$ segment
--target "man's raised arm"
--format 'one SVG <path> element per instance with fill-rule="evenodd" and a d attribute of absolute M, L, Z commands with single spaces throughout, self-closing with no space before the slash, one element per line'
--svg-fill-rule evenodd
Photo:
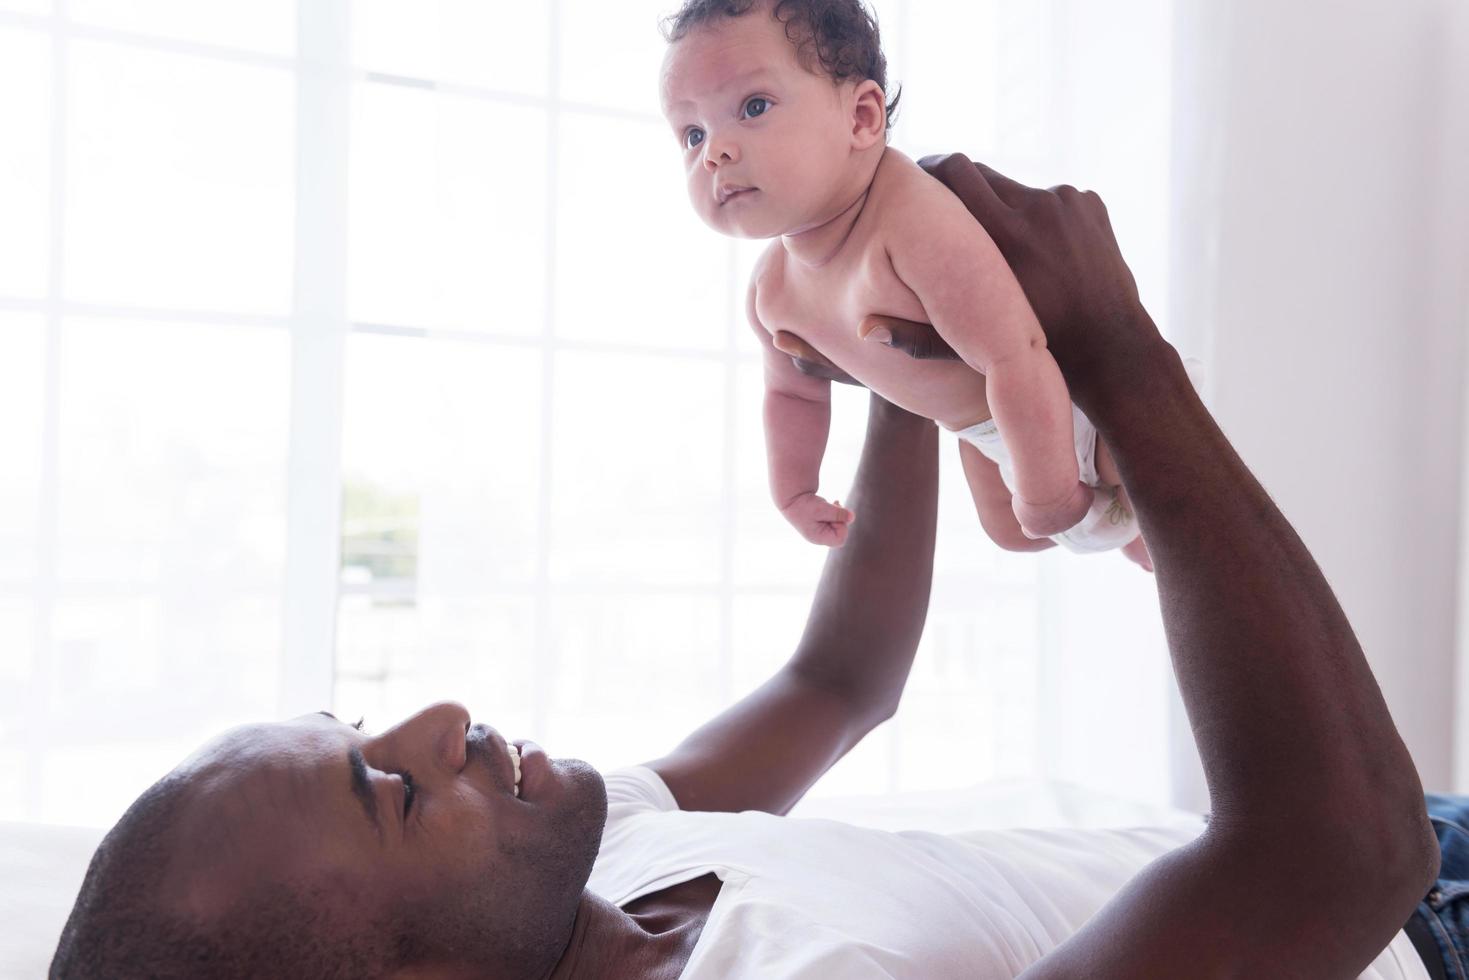
<path fill-rule="evenodd" d="M 844 546 L 829 553 L 803 634 L 789 661 L 764 684 L 692 734 L 665 757 L 646 764 L 661 775 L 684 810 L 787 812 L 819 777 L 897 708 L 921 636 L 929 599 L 936 523 L 938 467 L 936 426 L 873 395 L 863 452 L 848 503 L 858 513 Z"/>
<path fill-rule="evenodd" d="M 1015 271 L 1036 310 L 1078 405 L 1088 414 L 1113 452 L 1151 550 L 1173 664 L 1206 773 L 1213 817 L 1201 838 L 1151 864 L 1076 935 L 1026 973 L 1027 977 L 1354 977 L 1384 948 L 1434 880 L 1438 858 L 1418 779 L 1347 619 L 1306 548 L 1225 438 L 1193 390 L 1175 350 L 1162 339 L 1140 301 L 1099 197 L 1070 188 L 1033 190 L 956 155 L 922 161 L 984 223 Z M 891 324 L 892 343 L 902 349 L 925 343 L 913 325 Z"/>

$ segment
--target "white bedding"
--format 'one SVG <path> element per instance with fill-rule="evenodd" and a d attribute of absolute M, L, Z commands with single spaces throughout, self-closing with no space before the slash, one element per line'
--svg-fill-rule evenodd
<path fill-rule="evenodd" d="M 949 791 L 805 800 L 794 809 L 792 816 L 832 818 L 887 830 L 917 829 L 943 833 L 1002 827 L 1107 827 L 1172 825 L 1199 819 L 1178 810 L 1135 804 L 1065 784 L 1036 781 L 1004 781 Z M 29 980 L 45 976 L 50 957 L 91 855 L 103 833 L 96 830 L 0 822 L 0 963 L 0 979 Z"/>

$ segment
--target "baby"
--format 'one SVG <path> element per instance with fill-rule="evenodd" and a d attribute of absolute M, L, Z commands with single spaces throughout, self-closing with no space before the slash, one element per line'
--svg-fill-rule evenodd
<path fill-rule="evenodd" d="M 661 107 L 680 146 L 693 208 L 712 229 L 733 237 L 774 239 L 756 263 L 748 293 L 747 314 L 765 352 L 765 425 L 771 492 L 782 514 L 810 541 L 839 547 L 855 514 L 818 496 L 818 478 L 830 423 L 830 382 L 803 374 L 771 341 L 777 331 L 795 334 L 873 392 L 956 433 L 981 524 L 998 545 L 1014 550 L 1034 550 L 1036 538 L 1048 537 L 1077 552 L 1121 548 L 1146 568 L 1147 556 L 1115 469 L 1089 422 L 1075 408 L 1032 309 L 993 241 L 957 198 L 886 140 L 896 100 L 885 101 L 886 68 L 876 25 L 859 0 L 688 0 L 665 26 L 669 44 L 660 79 Z M 963 361 L 923 361 L 906 358 L 860 336 L 859 326 L 873 314 L 931 323 Z"/>

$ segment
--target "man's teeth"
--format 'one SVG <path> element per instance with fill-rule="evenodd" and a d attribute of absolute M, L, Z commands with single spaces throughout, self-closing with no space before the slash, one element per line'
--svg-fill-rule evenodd
<path fill-rule="evenodd" d="M 514 774 L 514 783 L 513 792 L 516 797 L 520 796 L 521 765 L 521 756 L 518 747 L 512 744 L 507 743 L 508 752 L 513 766 Z"/>

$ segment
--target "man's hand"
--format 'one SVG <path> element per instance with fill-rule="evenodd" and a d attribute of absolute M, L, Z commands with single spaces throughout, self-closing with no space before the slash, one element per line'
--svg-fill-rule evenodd
<path fill-rule="evenodd" d="M 861 383 L 842 370 L 817 350 L 795 334 L 787 331 L 777 331 L 772 338 L 772 344 L 779 351 L 789 356 L 797 370 L 808 376 L 860 387 Z"/>
<path fill-rule="evenodd" d="M 959 356 L 943 339 L 931 325 L 889 316 L 873 314 L 862 319 L 858 329 L 858 336 L 896 348 L 916 359 L 959 360 Z M 791 358 L 794 365 L 802 374 L 850 385 L 863 385 L 794 333 L 779 331 L 772 338 L 773 345 Z"/>
<path fill-rule="evenodd" d="M 1126 368 L 1132 353 L 1163 342 L 1143 310 L 1134 278 L 1123 259 L 1102 200 L 1097 194 L 1065 186 L 1044 190 L 1028 187 L 958 153 L 923 158 L 919 165 L 950 188 L 993 238 L 1021 285 L 1046 334 L 1048 346 L 1076 396 L 1078 386 L 1082 391 L 1079 403 L 1087 396 L 1094 377 Z M 956 357 L 930 326 L 884 317 L 869 317 L 860 328 L 861 335 L 922 359 Z"/>

